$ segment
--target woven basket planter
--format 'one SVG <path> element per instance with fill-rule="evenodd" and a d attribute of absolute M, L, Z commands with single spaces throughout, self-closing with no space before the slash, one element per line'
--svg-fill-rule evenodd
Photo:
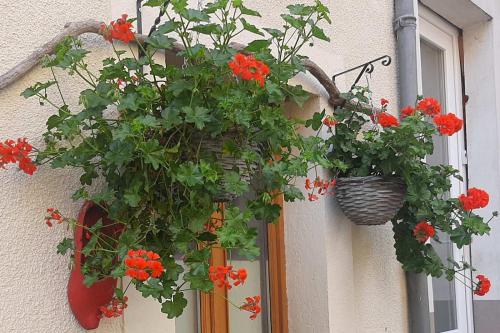
<path fill-rule="evenodd" d="M 391 220 L 401 207 L 403 203 L 406 192 L 405 186 L 401 179 L 394 177 L 366 176 L 368 177 L 352 177 L 338 178 L 335 190 L 335 196 L 340 206 L 347 217 L 353 222 L 358 225 L 381 225 Z"/>
<path fill-rule="evenodd" d="M 193 141 L 197 143 L 201 142 L 200 150 L 202 155 L 214 155 L 225 171 L 235 171 L 239 172 L 241 176 L 241 180 L 250 183 L 254 173 L 257 168 L 257 164 L 253 163 L 248 165 L 246 161 L 223 153 L 224 142 L 228 140 L 235 141 L 240 147 L 244 147 L 255 151 L 259 151 L 258 145 L 250 143 L 245 139 L 243 139 L 239 133 L 235 131 L 228 131 L 222 136 L 214 138 L 208 137 L 203 137 L 197 138 Z M 234 200 L 237 196 L 235 194 L 227 192 L 225 189 L 225 185 L 222 181 L 220 185 L 221 190 L 214 198 L 214 202 L 226 202 Z"/>

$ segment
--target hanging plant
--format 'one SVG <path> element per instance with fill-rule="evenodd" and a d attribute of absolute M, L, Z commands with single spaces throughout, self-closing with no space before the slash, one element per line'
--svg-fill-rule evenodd
<path fill-rule="evenodd" d="M 330 165 L 316 145 L 318 138 L 304 138 L 296 132 L 302 121 L 285 117 L 284 106 L 287 100 L 303 105 L 309 96 L 300 86 L 287 84 L 289 80 L 305 68 L 299 50 L 317 39 L 329 41 L 320 26 L 325 21 L 330 22 L 328 9 L 318 1 L 311 5 L 290 5 L 281 29 L 259 28 L 251 24 L 249 17 L 260 17 L 259 13 L 244 6 L 241 0 L 217 0 L 199 9 L 188 8 L 185 0 L 160 1 L 149 0 L 143 6 L 158 7 L 167 19 L 145 38 L 133 33 L 133 20 L 126 15 L 100 28 L 102 36 L 113 45 L 114 55 L 104 60 L 98 72 L 91 71 L 86 62 L 88 52 L 77 38 L 67 38 L 43 63 L 54 75 L 53 80 L 36 84 L 21 93 L 27 98 L 34 97 L 56 109 L 57 113 L 49 117 L 44 137 L 45 147 L 34 151 L 25 140 L 7 141 L 0 146 L 0 164 L 17 163 L 27 174 L 33 174 L 39 165 L 48 164 L 53 168 L 77 168 L 82 171 L 80 188 L 76 189 L 72 199 L 89 201 L 101 208 L 107 219 L 119 226 L 119 232 L 110 236 L 102 219 L 90 225 L 68 217 L 53 209 L 49 211 L 46 221 L 50 227 L 55 221 L 68 223 L 86 240 L 66 238 L 58 245 L 58 252 L 64 254 L 71 251 L 85 259 L 76 261 L 88 287 L 104 279 L 130 277 L 131 283 L 143 296 L 158 299 L 169 318 L 181 315 L 186 304 L 184 290 L 212 291 L 215 282 L 228 287 L 244 284 L 247 271 L 233 271 L 232 267 L 210 267 L 211 247 L 216 244 L 251 259 L 259 254 L 256 231 L 247 224 L 253 219 L 274 223 L 280 214 L 280 206 L 272 200 L 282 194 L 288 202 L 303 198 L 301 191 L 293 185 L 294 177 L 306 175 L 311 164 Z M 61 69 L 89 86 L 80 94 L 78 107 L 68 105 L 55 73 Z M 126 306 L 125 289 L 115 288 L 113 299 L 100 307 L 101 315 L 111 317 L 120 315 Z M 242 31 L 260 36 L 243 48 L 235 49 L 231 43 Z M 239 308 L 251 312 L 252 320 L 260 312 L 259 297 L 251 297 Z M 182 67 L 163 63 L 164 58 L 157 56 L 163 50 L 170 50 L 185 63 Z M 242 210 L 231 203 L 231 199 L 244 195 L 246 199 Z M 95 192 L 90 189 L 103 178 L 106 186 Z M 128 51 L 115 49 L 116 41 L 130 46 Z M 224 224 L 212 217 L 215 212 L 223 213 Z M 183 257 L 183 263 L 175 261 L 174 254 Z M 227 202 L 223 210 L 219 204 L 222 200 Z M 197 42 L 205 37 L 211 43 Z"/>
<path fill-rule="evenodd" d="M 325 125 L 331 135 L 325 141 L 325 146 L 329 148 L 329 158 L 334 167 L 333 171 L 336 187 L 326 193 L 320 182 L 310 187 L 311 180 L 305 182 L 310 191 L 309 196 L 316 200 L 316 193 L 322 194 L 335 192 L 339 202 L 348 217 L 352 217 L 360 224 L 381 224 L 391 219 L 394 231 L 396 255 L 406 271 L 426 274 L 435 277 L 445 276 L 449 280 L 456 278 L 474 290 L 476 295 L 484 295 L 490 288 L 489 280 L 482 275 L 477 275 L 478 281 L 474 283 L 465 272 L 473 268 L 465 261 L 457 262 L 452 258 L 448 258 L 446 264 L 440 259 L 429 238 L 440 244 L 440 237 L 446 236 L 458 248 L 471 244 L 473 236 L 489 234 L 491 220 L 496 213 L 487 221 L 472 211 L 488 206 L 489 196 L 484 190 L 472 188 L 457 198 L 449 198 L 453 182 L 457 183 L 463 181 L 458 170 L 449 165 L 430 165 L 424 160 L 434 152 L 433 136 L 452 136 L 462 129 L 463 121 L 452 114 L 442 114 L 439 102 L 432 98 L 419 98 L 415 107 L 407 106 L 401 112 L 401 120 L 388 113 L 388 101 L 382 98 L 380 110 L 371 107 L 371 92 L 367 88 L 357 87 L 344 96 L 352 102 L 335 110 L 333 116 L 326 116 L 324 112 L 315 114 L 307 124 L 318 131 Z"/>

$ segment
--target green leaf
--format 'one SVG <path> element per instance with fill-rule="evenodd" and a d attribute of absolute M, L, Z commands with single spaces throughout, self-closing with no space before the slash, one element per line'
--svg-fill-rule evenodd
<path fill-rule="evenodd" d="M 157 29 L 158 33 L 162 34 L 166 34 L 175 31 L 179 26 L 179 22 L 169 20 L 164 23 L 158 26 Z"/>
<path fill-rule="evenodd" d="M 242 24 L 244 29 L 248 31 L 259 35 L 264 36 L 264 33 L 257 28 L 256 26 L 249 23 L 243 18 L 240 19 L 240 20 Z"/>
<path fill-rule="evenodd" d="M 161 6 L 167 1 L 163 0 L 149 0 L 143 4 L 143 6 L 156 7 Z"/>
<path fill-rule="evenodd" d="M 203 182 L 203 177 L 200 172 L 198 166 L 191 162 L 189 162 L 180 165 L 176 173 L 176 177 L 178 181 L 190 187 L 202 184 Z"/>
<path fill-rule="evenodd" d="M 88 256 L 94 251 L 97 244 L 97 242 L 99 238 L 95 235 L 91 235 L 91 236 L 86 245 L 82 250 L 82 254 L 86 256 Z M 102 222 L 101 223 L 102 225 Z"/>
<path fill-rule="evenodd" d="M 202 11 L 194 9 L 189 9 L 183 13 L 183 15 L 188 21 L 195 22 L 207 22 L 211 19 L 210 18 L 207 14 Z"/>
<path fill-rule="evenodd" d="M 255 40 L 251 42 L 245 47 L 245 50 L 249 52 L 256 53 L 264 49 L 268 49 L 271 44 L 271 41 L 269 40 Z"/>
<path fill-rule="evenodd" d="M 65 237 L 57 246 L 57 253 L 63 255 L 65 255 L 69 249 L 70 250 L 72 251 L 74 249 L 73 244 L 73 239 Z"/>
<path fill-rule="evenodd" d="M 93 273 L 90 275 L 85 275 L 84 278 L 84 282 L 83 280 L 84 285 L 88 287 L 92 286 L 96 281 L 97 283 L 98 278 L 98 274 L 97 273 Z"/>
<path fill-rule="evenodd" d="M 296 29 L 302 29 L 304 22 L 303 20 L 300 20 L 290 15 L 286 14 L 282 14 L 281 16 L 285 22 L 289 24 L 292 27 Z"/>
<path fill-rule="evenodd" d="M 55 84 L 57 82 L 55 81 L 50 81 L 42 83 L 38 82 L 34 85 L 24 90 L 21 94 L 22 97 L 28 98 L 36 95 L 42 91 L 44 91 L 49 87 Z"/>
<path fill-rule="evenodd" d="M 321 128 L 323 118 L 325 117 L 326 110 L 324 110 L 320 113 L 318 112 L 314 113 L 312 119 L 308 119 L 306 122 L 306 126 L 309 127 L 310 127 L 315 131 L 319 130 L 320 126 Z"/>
<path fill-rule="evenodd" d="M 231 193 L 233 193 L 237 195 L 240 195 L 248 191 L 248 183 L 245 181 L 241 180 L 241 177 L 239 172 L 231 171 L 230 172 L 226 172 L 224 175 L 224 186 L 225 190 Z"/>
<path fill-rule="evenodd" d="M 168 130 L 172 128 L 181 124 L 182 124 L 183 120 L 180 114 L 181 113 L 179 109 L 177 108 L 171 107 L 167 107 L 167 108 L 163 110 L 161 114 L 164 121 L 162 124 L 163 127 Z"/>
<path fill-rule="evenodd" d="M 245 15 L 260 17 L 261 17 L 260 13 L 254 10 L 250 9 L 246 7 L 242 4 L 241 3 L 238 7 L 242 14 Z"/>
<path fill-rule="evenodd" d="M 157 49 L 170 49 L 175 41 L 175 40 L 166 36 L 158 31 L 155 31 L 151 36 L 146 38 L 145 42 L 149 45 Z"/>
<path fill-rule="evenodd" d="M 222 29 L 220 25 L 214 23 L 210 23 L 208 24 L 202 24 L 194 26 L 189 30 L 191 30 L 199 33 L 208 35 L 222 32 Z"/>
<path fill-rule="evenodd" d="M 162 305 L 162 309 L 160 310 L 164 313 L 166 313 L 168 318 L 171 319 L 177 317 L 178 317 L 182 314 L 184 309 L 187 305 L 187 301 L 184 297 L 184 294 L 181 292 L 176 292 L 178 293 L 174 294 L 171 300 L 165 301 Z"/>
<path fill-rule="evenodd" d="M 114 191 L 110 189 L 106 189 L 102 190 L 98 193 L 94 195 L 91 196 L 91 201 L 96 202 L 107 202 L 111 201 L 115 198 Z"/>
<path fill-rule="evenodd" d="M 119 104 L 117 108 L 120 111 L 128 110 L 137 111 L 139 108 L 138 99 L 138 95 L 135 93 L 127 93 L 125 96 L 120 99 Z"/>
<path fill-rule="evenodd" d="M 175 12 L 178 13 L 180 13 L 186 10 L 188 2 L 188 0 L 171 0 L 171 3 Z"/>
<path fill-rule="evenodd" d="M 185 91 L 190 91 L 194 88 L 192 82 L 189 82 L 183 79 L 178 79 L 168 85 L 167 91 L 170 91 L 176 97 L 178 96 Z"/>
<path fill-rule="evenodd" d="M 315 25 L 313 26 L 312 27 L 312 35 L 317 38 L 326 41 L 330 42 L 330 38 L 326 35 L 322 29 Z"/>
<path fill-rule="evenodd" d="M 114 165 L 119 168 L 133 159 L 134 146 L 131 142 L 125 141 L 113 141 L 109 147 L 108 151 L 104 157 L 109 165 Z"/>
<path fill-rule="evenodd" d="M 140 144 L 139 148 L 143 154 L 145 162 L 152 165 L 154 170 L 158 170 L 159 166 L 164 164 L 163 147 L 159 144 L 158 140 L 154 139 L 155 140 L 149 140 Z"/>
<path fill-rule="evenodd" d="M 287 86 L 286 89 L 287 92 L 291 98 L 293 102 L 295 102 L 299 107 L 303 107 L 306 101 L 311 97 L 310 93 L 301 88 L 303 87 L 299 85 L 295 86 Z"/>
<path fill-rule="evenodd" d="M 277 38 L 281 37 L 285 34 L 280 30 L 278 29 L 268 28 L 263 28 L 265 31 L 269 33 L 272 37 Z"/>
<path fill-rule="evenodd" d="M 197 106 L 193 108 L 188 106 L 186 106 L 182 108 L 183 111 L 186 115 L 186 122 L 195 124 L 196 128 L 200 129 L 204 128 L 206 123 L 210 121 L 211 119 L 210 111 L 207 109 L 203 107 Z"/>
<path fill-rule="evenodd" d="M 303 4 L 295 4 L 293 5 L 289 5 L 286 7 L 292 15 L 307 16 L 313 13 L 314 9 L 315 8 L 311 6 L 307 6 Z"/>

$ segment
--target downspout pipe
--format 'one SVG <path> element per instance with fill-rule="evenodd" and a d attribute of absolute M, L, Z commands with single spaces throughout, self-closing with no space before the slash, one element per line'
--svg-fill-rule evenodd
<path fill-rule="evenodd" d="M 395 0 L 395 11 L 394 30 L 396 37 L 398 72 L 399 94 L 399 103 L 400 107 L 414 104 L 418 95 L 418 70 L 417 57 L 419 38 L 417 34 L 417 15 L 418 5 L 416 0 Z M 432 320 L 429 305 L 427 277 L 423 274 L 406 273 L 406 278 L 408 305 L 409 333 L 431 333 L 431 324 Z"/>

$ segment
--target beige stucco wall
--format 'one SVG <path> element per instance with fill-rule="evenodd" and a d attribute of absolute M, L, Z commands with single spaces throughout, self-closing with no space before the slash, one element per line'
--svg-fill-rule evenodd
<path fill-rule="evenodd" d="M 60 226 L 49 229 L 43 220 L 47 207 L 56 207 L 69 215 L 76 216 L 80 204 L 73 203 L 70 197 L 78 182 L 78 174 L 68 171 L 55 171 L 43 166 L 34 176 L 29 177 L 11 167 L 0 172 L 0 268 L 0 332 L 61 333 L 73 333 L 84 332 L 73 318 L 66 300 L 66 286 L 69 273 L 68 259 L 56 254 L 55 246 L 68 232 Z M 110 1 L 104 0 L 67 0 L 21 1 L 0 0 L 0 11 L 4 24 L 0 32 L 0 74 L 24 58 L 37 47 L 54 36 L 66 22 L 91 18 L 109 20 Z M 41 137 L 46 119 L 53 111 L 47 107 L 41 107 L 35 99 L 26 100 L 18 94 L 35 81 L 49 79 L 50 71 L 37 68 L 18 82 L 0 92 L 0 139 L 26 137 L 36 146 L 41 146 L 43 142 Z M 94 63 L 107 52 L 101 39 L 102 38 L 84 38 L 96 54 L 90 58 Z M 120 332 L 121 320 L 104 321 L 97 332 L 108 333 Z M 79 87 L 73 83 L 79 81 L 64 79 L 63 90 L 69 96 L 76 97 Z"/>
<path fill-rule="evenodd" d="M 304 202 L 286 205 L 287 282 L 288 286 L 290 332 L 299 333 L 335 333 L 406 332 L 406 306 L 404 276 L 395 259 L 390 226 L 376 227 L 356 227 L 344 217 L 331 197 L 314 203 Z M 56 171 L 43 167 L 31 178 L 12 169 L 0 171 L 0 206 L 2 220 L 0 224 L 0 304 L 0 332 L 28 332 L 37 333 L 82 332 L 73 318 L 66 301 L 67 259 L 55 254 L 55 245 L 67 231 L 56 227 L 49 230 L 43 222 L 45 209 L 53 205 L 69 215 L 76 215 L 79 205 L 71 201 L 70 196 L 78 181 L 78 175 L 70 171 Z M 394 55 L 395 46 L 392 30 L 393 0 L 331 0 L 324 2 L 332 12 L 333 26 L 326 30 L 332 38 L 331 44 L 320 43 L 304 52 L 331 74 L 384 54 Z M 4 72 L 58 32 L 65 22 L 90 18 L 108 20 L 132 6 L 134 1 L 115 0 L 112 7 L 110 0 L 78 1 L 72 0 L 16 1 L 0 0 L 0 12 L 7 23 L 0 32 L 0 73 Z M 42 145 L 41 135 L 45 121 L 52 111 L 46 107 L 40 107 L 36 100 L 26 100 L 18 95 L 26 86 L 49 77 L 50 72 L 37 68 L 15 84 L 0 92 L 0 139 L 25 136 L 36 146 Z M 370 84 L 375 92 L 393 101 L 397 101 L 396 66 L 377 67 Z M 248 5 L 262 13 L 265 26 L 278 24 L 276 17 L 290 1 L 255 0 Z M 300 81 L 319 97 L 312 98 L 306 109 L 309 114 L 327 107 L 323 92 L 311 77 L 300 77 Z M 100 38 L 86 36 L 85 40 L 94 52 L 91 58 L 96 63 L 109 50 Z M 121 320 L 104 321 L 98 332 L 108 333 L 121 332 L 124 328 Z M 62 86 L 65 92 L 76 97 L 79 87 L 74 80 L 65 80 Z M 338 79 L 341 86 L 346 89 L 355 75 Z"/>

